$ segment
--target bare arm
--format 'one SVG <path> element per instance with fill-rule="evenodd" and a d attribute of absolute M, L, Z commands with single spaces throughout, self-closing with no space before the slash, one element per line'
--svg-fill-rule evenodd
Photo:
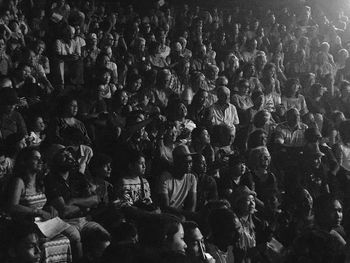
<path fill-rule="evenodd" d="M 81 209 L 77 206 L 73 205 L 69 205 L 65 203 L 64 199 L 61 197 L 59 197 L 51 201 L 52 206 L 58 211 L 60 217 L 64 219 L 78 217 L 82 215 L 82 213 Z"/>

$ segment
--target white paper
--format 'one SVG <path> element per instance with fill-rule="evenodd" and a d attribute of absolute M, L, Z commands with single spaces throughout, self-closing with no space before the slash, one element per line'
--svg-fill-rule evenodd
<path fill-rule="evenodd" d="M 69 227 L 70 225 L 58 217 L 56 217 L 43 222 L 35 222 L 39 229 L 46 237 L 51 239 L 61 233 Z"/>

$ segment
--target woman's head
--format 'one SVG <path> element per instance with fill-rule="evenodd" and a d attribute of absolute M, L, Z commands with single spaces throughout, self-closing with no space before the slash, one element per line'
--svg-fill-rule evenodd
<path fill-rule="evenodd" d="M 63 97 L 61 98 L 61 102 L 58 106 L 62 109 L 62 113 L 64 117 L 74 117 L 77 115 L 78 111 L 78 103 L 76 99 L 72 97 L 68 96 L 67 97 Z"/>
<path fill-rule="evenodd" d="M 202 89 L 201 90 L 200 88 L 194 96 L 192 102 L 193 105 L 197 105 L 199 107 L 204 107 L 206 104 L 208 97 L 208 92 Z"/>
<path fill-rule="evenodd" d="M 175 143 L 177 139 L 178 134 L 178 130 L 177 129 L 175 123 L 171 122 L 168 122 L 165 128 L 164 135 L 164 141 Z"/>
<path fill-rule="evenodd" d="M 44 121 L 42 117 L 38 115 L 31 117 L 30 120 L 29 126 L 32 131 L 37 132 L 43 132 L 45 130 L 46 126 Z"/>
<path fill-rule="evenodd" d="M 112 99 L 112 103 L 113 107 L 117 107 L 117 108 L 122 106 L 126 106 L 128 102 L 128 94 L 123 90 L 117 90 L 113 95 Z"/>
<path fill-rule="evenodd" d="M 285 90 L 284 92 L 286 97 L 295 97 L 298 93 L 300 89 L 300 84 L 299 79 L 295 78 L 289 78 L 286 83 L 285 86 Z"/>
<path fill-rule="evenodd" d="M 248 95 L 250 91 L 250 82 L 246 79 L 241 79 L 238 84 L 238 90 L 240 95 Z"/>
<path fill-rule="evenodd" d="M 28 184 L 28 177 L 27 179 L 28 174 L 38 173 L 42 171 L 42 166 L 41 155 L 39 151 L 31 148 L 24 148 L 19 152 L 17 156 L 16 161 L 14 168 L 14 175 L 23 179 L 26 185 L 27 182 Z"/>
<path fill-rule="evenodd" d="M 232 197 L 232 204 L 238 216 L 246 216 L 254 214 L 256 209 L 255 208 L 255 202 L 256 194 L 255 192 L 250 190 L 247 186 L 239 186 L 235 191 L 235 192 Z"/>
<path fill-rule="evenodd" d="M 206 160 L 204 156 L 200 154 L 197 154 L 192 156 L 193 161 L 192 162 L 192 171 L 198 175 L 199 176 L 203 174 L 206 174 L 207 170 L 207 164 Z"/>
<path fill-rule="evenodd" d="M 128 91 L 134 93 L 134 92 L 138 92 L 140 89 L 142 84 L 142 80 L 141 75 L 135 73 L 131 73 L 127 78 L 127 84 L 128 82 L 127 89 Z"/>
<path fill-rule="evenodd" d="M 265 146 L 260 146 L 251 150 L 250 154 L 249 155 L 249 165 L 252 170 L 257 170 L 261 169 L 266 170 L 269 168 L 270 164 L 271 158 L 270 154 L 268 150 Z"/>
<path fill-rule="evenodd" d="M 322 195 L 315 200 L 314 210 L 315 212 L 315 219 L 316 221 L 320 226 L 329 230 L 332 228 L 335 228 L 340 226 L 342 222 L 343 216 L 343 208 L 342 203 L 339 198 L 338 198 L 332 194 L 324 194 L 326 195 Z"/>
<path fill-rule="evenodd" d="M 276 68 L 275 64 L 271 63 L 267 63 L 264 68 L 262 74 L 263 74 L 263 78 L 269 79 L 277 77 L 276 76 Z"/>
<path fill-rule="evenodd" d="M 191 139 L 194 144 L 198 143 L 198 144 L 202 145 L 206 145 L 210 144 L 210 135 L 208 131 L 205 127 L 196 127 L 191 133 Z"/>
<path fill-rule="evenodd" d="M 99 84 L 101 84 L 105 85 L 110 83 L 111 77 L 111 71 L 109 69 L 105 68 L 103 68 L 98 74 L 98 80 Z"/>

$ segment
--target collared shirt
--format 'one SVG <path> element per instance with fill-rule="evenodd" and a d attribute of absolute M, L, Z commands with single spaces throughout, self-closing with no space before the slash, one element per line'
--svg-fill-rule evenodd
<path fill-rule="evenodd" d="M 223 111 L 221 106 L 216 103 L 212 106 L 212 110 L 211 123 L 214 125 L 226 124 L 227 125 L 231 128 L 235 128 L 236 127 L 234 126 L 239 124 L 239 120 L 236 108 L 234 105 L 229 103 L 227 108 Z"/>
<path fill-rule="evenodd" d="M 62 197 L 67 204 L 72 198 L 79 198 L 88 197 L 90 194 L 89 184 L 82 174 L 78 173 L 74 174 L 70 174 L 66 181 L 61 177 L 55 174 L 50 173 L 47 177 L 45 181 L 46 196 L 47 196 L 49 202 L 50 202 L 58 198 Z"/>
<path fill-rule="evenodd" d="M 305 142 L 304 136 L 305 130 L 309 127 L 303 123 L 300 122 L 295 129 L 291 128 L 287 123 L 288 122 L 283 122 L 276 127 L 276 136 L 275 141 L 280 142 L 284 145 L 286 146 L 295 147 L 299 147 L 304 146 Z"/>

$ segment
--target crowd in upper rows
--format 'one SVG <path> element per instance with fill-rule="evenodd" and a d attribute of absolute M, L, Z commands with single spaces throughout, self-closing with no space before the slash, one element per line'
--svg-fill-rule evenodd
<path fill-rule="evenodd" d="M 152 1 L 144 11 L 136 5 L 108 4 L 97 1 L 33 0 L 29 1 L 9 0 L 4 3 L 0 17 L 0 209 L 2 216 L 0 260 L 13 263 L 48 262 L 40 244 L 48 242 L 33 222 L 44 222 L 54 218 L 67 225 L 59 231 L 69 242 L 74 263 L 137 262 L 205 262 L 209 263 L 292 262 L 347 262 L 350 251 L 347 244 L 349 227 L 350 187 L 350 20 L 342 10 L 333 18 L 311 2 L 298 2 L 270 9 L 258 1 L 252 6 L 236 3 L 227 8 Z"/>

